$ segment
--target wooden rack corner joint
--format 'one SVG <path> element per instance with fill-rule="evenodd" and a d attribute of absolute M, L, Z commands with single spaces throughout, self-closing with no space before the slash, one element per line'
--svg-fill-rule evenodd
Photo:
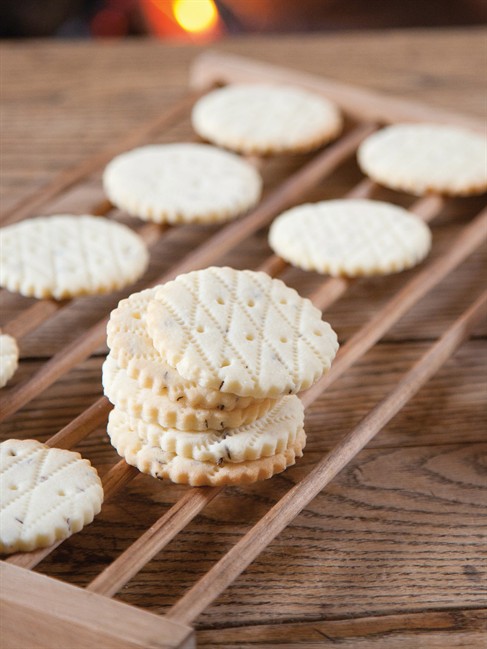
<path fill-rule="evenodd" d="M 1 563 L 4 646 L 9 647 L 30 646 L 35 633 L 37 647 L 61 647 L 69 633 L 72 649 L 92 644 L 108 648 L 195 647 L 194 621 L 352 459 L 387 424 L 466 339 L 487 305 L 487 293 L 483 293 L 416 362 L 389 394 L 302 479 L 296 484 L 163 616 L 111 599 L 221 492 L 221 488 L 188 488 L 180 499 L 83 589 L 31 571 L 60 544 L 29 553 L 13 554 Z M 209 52 L 199 56 L 192 66 L 191 83 L 194 90 L 162 116 L 131 133 L 126 139 L 60 175 L 4 215 L 3 225 L 25 218 L 102 167 L 113 155 L 143 142 L 184 118 L 197 98 L 214 85 L 238 82 L 277 81 L 307 88 L 334 100 L 356 124 L 286 179 L 248 215 L 225 226 L 151 284 L 163 283 L 183 272 L 207 266 L 262 227 L 290 205 L 297 202 L 355 152 L 361 141 L 381 124 L 403 121 L 437 121 L 483 130 L 480 120 L 381 95 L 343 84 L 238 57 Z M 372 348 L 400 318 L 481 245 L 487 232 L 487 212 L 486 208 L 470 222 L 442 256 L 421 266 L 404 286 L 366 324 L 343 345 L 330 372 L 301 397 L 308 407 L 321 393 Z M 37 372 L 2 396 L 1 418 L 7 418 L 89 356 L 105 339 L 106 317 L 47 361 Z M 69 449 L 105 422 L 111 405 L 102 397 L 49 440 L 48 444 Z M 40 300 L 9 322 L 3 329 L 21 338 L 71 303 Z M 354 280 L 327 278 L 309 297 L 321 310 L 328 307 L 345 293 Z M 138 472 L 121 460 L 104 477 L 105 499 L 115 496 Z M 429 196 L 417 201 L 412 208 L 424 221 L 431 221 L 444 208 L 445 198 Z M 274 276 L 281 274 L 288 264 L 271 254 L 259 268 Z M 364 179 L 346 194 L 355 197 L 370 197 L 375 189 L 374 183 Z M 150 244 L 164 235 L 164 229 L 145 224 L 140 231 Z M 106 201 L 92 206 L 93 213 L 108 214 L 112 207 Z"/>

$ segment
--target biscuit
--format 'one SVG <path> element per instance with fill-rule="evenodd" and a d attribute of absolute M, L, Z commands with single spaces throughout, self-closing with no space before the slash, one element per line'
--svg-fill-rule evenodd
<path fill-rule="evenodd" d="M 147 306 L 154 297 L 158 287 L 135 293 L 121 301 L 111 314 L 107 329 L 107 341 L 112 357 L 116 360 L 119 367 L 125 369 L 129 377 L 137 380 L 140 387 L 148 389 L 155 393 L 166 394 L 173 401 L 177 401 L 182 405 L 194 408 L 229 410 L 246 408 L 255 403 L 254 399 L 202 388 L 194 382 L 183 379 L 174 368 L 166 364 L 154 347 L 146 326 Z"/>
<path fill-rule="evenodd" d="M 276 254 L 297 267 L 331 275 L 354 277 L 389 274 L 410 268 L 420 262 L 428 254 L 431 244 L 431 234 L 428 226 L 413 214 L 398 206 L 378 201 L 345 199 L 302 205 L 283 213 L 272 223 L 269 233 L 269 244 Z"/>
<path fill-rule="evenodd" d="M 129 417 L 126 413 L 116 408 L 110 412 L 108 427 L 109 434 L 112 429 L 127 428 L 135 432 L 142 442 L 159 448 L 164 452 L 199 461 L 218 464 L 224 461 L 232 463 L 254 460 L 284 452 L 290 445 L 294 444 L 297 435 L 303 428 L 304 410 L 300 400 L 295 394 L 281 399 L 263 416 L 252 423 L 237 428 L 205 432 L 189 431 L 185 432 L 172 428 L 166 428 Z"/>
<path fill-rule="evenodd" d="M 197 101 L 192 112 L 192 123 L 195 130 L 200 136 L 218 145 L 246 154 L 271 154 L 312 150 L 334 139 L 341 132 L 343 125 L 339 110 L 334 104 L 322 97 L 294 87 L 262 84 L 245 84 L 241 85 L 231 85 L 212 91 Z"/>
<path fill-rule="evenodd" d="M 25 220 L 0 229 L 0 286 L 29 297 L 63 299 L 82 295 L 105 293 L 119 289 L 134 282 L 143 275 L 147 267 L 149 258 L 146 246 L 140 237 L 128 227 L 107 219 L 87 215 L 81 216 L 58 215 Z"/>
<path fill-rule="evenodd" d="M 183 377 L 203 387 L 255 398 L 274 398 L 306 389 L 328 370 L 338 348 L 337 337 L 330 325 L 321 319 L 321 312 L 307 299 L 303 298 L 293 289 L 261 272 L 239 271 L 229 268 L 212 267 L 182 275 L 160 287 L 147 309 L 147 328 L 157 352 Z"/>
<path fill-rule="evenodd" d="M 11 439 L 0 444 L 0 552 L 30 551 L 40 547 L 46 547 L 79 531 L 93 520 L 94 516 L 99 513 L 103 499 L 103 490 L 97 473 L 88 460 L 82 459 L 79 453 L 49 447 L 35 440 L 19 440 Z"/>
<path fill-rule="evenodd" d="M 103 177 L 105 191 L 111 203 L 132 215 L 148 221 L 159 223 L 215 223 L 230 220 L 244 213 L 256 204 L 260 197 L 262 186 L 260 174 L 251 164 L 235 155 L 207 145 L 185 143 L 179 144 L 145 146 L 128 152 L 114 158 L 106 167 Z"/>
<path fill-rule="evenodd" d="M 484 193 L 487 189 L 487 141 L 485 136 L 462 128 L 432 124 L 397 124 L 383 129 L 368 137 L 359 147 L 357 156 L 359 164 L 363 172 L 376 182 L 393 189 L 408 192 L 415 195 L 422 195 L 430 192 L 456 196 Z"/>
<path fill-rule="evenodd" d="M 119 454 L 129 464 L 136 467 L 141 472 L 159 479 L 167 478 L 173 482 L 195 486 L 219 486 L 247 484 L 270 478 L 295 463 L 295 457 L 302 457 L 302 451 L 305 445 L 306 437 L 303 429 L 299 432 L 294 443 L 289 446 L 285 451 L 269 457 L 237 463 L 233 463 L 223 459 L 219 464 L 208 462 L 201 462 L 162 451 L 160 447 L 151 445 L 142 441 L 134 431 L 117 421 L 111 420 L 112 424 L 108 431 L 111 442 Z"/>
<path fill-rule="evenodd" d="M 271 399 L 262 400 L 243 409 L 235 409 L 228 411 L 217 409 L 196 409 L 181 405 L 177 402 L 173 402 L 165 393 L 153 393 L 150 389 L 140 387 L 136 380 L 130 378 L 125 370 L 118 367 L 116 362 L 109 354 L 103 365 L 102 378 L 104 393 L 112 404 L 132 417 L 141 419 L 150 424 L 157 424 L 164 427 L 198 431 L 213 430 L 222 430 L 226 428 L 235 428 L 252 422 L 261 417 L 274 405 Z"/>
<path fill-rule="evenodd" d="M 0 330 L 0 388 L 4 387 L 14 374 L 18 366 L 19 350 L 16 342 L 14 338 L 7 334 L 2 334 Z"/>

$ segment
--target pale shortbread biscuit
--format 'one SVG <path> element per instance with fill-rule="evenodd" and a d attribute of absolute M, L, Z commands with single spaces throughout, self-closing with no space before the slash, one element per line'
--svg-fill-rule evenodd
<path fill-rule="evenodd" d="M 344 199 L 301 205 L 282 214 L 272 224 L 269 234 L 269 243 L 274 252 L 288 262 L 305 270 L 311 270 L 336 276 L 356 277 L 387 274 L 404 270 L 418 264 L 429 252 L 431 244 L 431 234 L 428 226 L 413 214 L 400 207 L 387 203 L 369 200 Z"/>
<path fill-rule="evenodd" d="M 230 85 L 211 92 L 196 102 L 192 112 L 192 123 L 196 132 L 202 137 L 221 146 L 247 154 L 262 154 L 307 151 L 318 147 L 335 138 L 342 130 L 343 122 L 338 108 L 327 99 L 295 87 L 263 84 L 247 84 L 243 85 Z"/>
<path fill-rule="evenodd" d="M 133 418 L 117 408 L 111 411 L 108 426 L 109 432 L 112 427 L 119 428 L 124 426 L 134 431 L 142 441 L 169 453 L 203 462 L 211 462 L 217 464 L 223 461 L 235 463 L 268 457 L 285 451 L 295 440 L 298 433 L 303 428 L 304 416 L 303 406 L 298 396 L 292 395 L 281 399 L 262 417 L 250 424 L 236 428 L 226 429 L 222 431 L 182 431 L 172 428 L 165 428 Z"/>
<path fill-rule="evenodd" d="M 230 220 L 244 213 L 256 204 L 260 197 L 262 186 L 260 174 L 251 164 L 235 155 L 207 145 L 184 143 L 183 144 L 153 145 L 135 149 L 114 158 L 106 168 L 103 177 L 105 192 L 112 203 L 130 214 L 145 220 L 161 223 L 214 223 Z"/>
<path fill-rule="evenodd" d="M 147 327 L 155 347 L 162 357 L 186 379 L 197 382 L 200 386 L 244 396 L 259 398 L 274 398 L 306 389 L 328 370 L 338 348 L 337 337 L 330 325 L 321 319 L 321 312 L 307 299 L 303 298 L 293 289 L 261 272 L 239 271 L 226 267 L 212 267 L 182 275 L 160 287 L 147 309 Z"/>
<path fill-rule="evenodd" d="M 129 464 L 136 467 L 141 472 L 159 479 L 167 478 L 173 482 L 195 486 L 218 486 L 248 484 L 269 478 L 295 463 L 295 457 L 301 457 L 306 440 L 305 431 L 301 430 L 298 434 L 295 441 L 284 451 L 269 457 L 237 463 L 230 462 L 223 460 L 218 464 L 207 462 L 201 462 L 162 451 L 160 447 L 145 443 L 138 437 L 137 433 L 119 422 L 115 425 L 112 420 L 112 424 L 108 431 L 111 442 L 119 454 Z"/>
<path fill-rule="evenodd" d="M 358 148 L 358 162 L 364 173 L 377 182 L 387 187 L 417 195 L 422 195 L 430 192 L 451 195 L 466 195 L 482 193 L 487 190 L 487 139 L 482 135 L 462 128 L 430 124 L 399 124 L 385 128 L 370 136 Z"/>
<path fill-rule="evenodd" d="M 14 374 L 18 366 L 19 350 L 16 342 L 14 338 L 7 334 L 2 334 L 0 329 L 0 388 L 4 387 Z"/>
<path fill-rule="evenodd" d="M 122 300 L 111 314 L 107 329 L 107 344 L 111 351 L 110 355 L 117 361 L 118 366 L 126 370 L 129 377 L 136 379 L 140 387 L 146 388 L 155 393 L 166 394 L 173 401 L 177 401 L 182 405 L 194 408 L 229 410 L 246 408 L 251 405 L 255 405 L 256 400 L 250 397 L 243 397 L 214 390 L 201 388 L 193 381 L 187 381 L 180 376 L 177 371 L 166 363 L 155 349 L 146 327 L 147 306 L 154 297 L 159 286 L 130 295 L 127 299 Z"/>
<path fill-rule="evenodd" d="M 19 440 L 11 439 L 0 444 L 0 552 L 30 551 L 40 547 L 46 547 L 79 531 L 93 520 L 94 516 L 99 513 L 103 499 L 103 489 L 97 473 L 88 460 L 82 459 L 79 453 L 53 448 L 34 440 Z"/>
<path fill-rule="evenodd" d="M 26 220 L 0 229 L 0 286 L 31 297 L 63 299 L 81 295 L 105 293 L 119 289 L 134 282 L 141 277 L 147 268 L 149 257 L 144 241 L 128 227 L 104 218 L 89 216 L 57 215 Z"/>
<path fill-rule="evenodd" d="M 230 411 L 223 411 L 219 409 L 195 409 L 173 401 L 164 393 L 154 393 L 149 389 L 140 387 L 136 380 L 130 378 L 125 370 L 118 367 L 116 362 L 109 354 L 103 365 L 102 376 L 104 392 L 111 403 L 131 416 L 152 423 L 165 427 L 172 427 L 181 430 L 222 430 L 226 428 L 234 428 L 254 421 L 265 414 L 272 406 L 274 402 L 270 399 L 265 399 L 251 405 L 244 409 L 234 409 Z"/>

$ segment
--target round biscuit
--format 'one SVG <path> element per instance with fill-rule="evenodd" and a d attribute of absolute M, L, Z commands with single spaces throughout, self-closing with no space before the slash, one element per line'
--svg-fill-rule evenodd
<path fill-rule="evenodd" d="M 117 156 L 107 166 L 103 175 L 103 182 L 106 194 L 111 202 L 121 209 L 144 220 L 160 223 L 215 223 L 231 220 L 247 211 L 259 201 L 262 187 L 262 180 L 259 173 L 250 163 L 231 153 L 223 151 L 209 145 L 184 143 L 177 144 L 145 146 Z"/>
<path fill-rule="evenodd" d="M 272 456 L 259 459 L 241 462 L 236 464 L 224 460 L 219 464 L 207 462 L 201 462 L 165 452 L 158 447 L 143 442 L 135 432 L 124 426 L 113 426 L 109 431 L 110 440 L 117 452 L 129 464 L 136 467 L 139 471 L 159 479 L 168 479 L 175 483 L 196 486 L 219 486 L 248 484 L 270 478 L 295 463 L 296 457 L 301 457 L 306 440 L 305 431 L 301 430 L 296 437 L 295 442 L 282 452 Z"/>
<path fill-rule="evenodd" d="M 229 428 L 222 431 L 182 431 L 172 428 L 166 428 L 153 424 L 148 424 L 142 420 L 131 417 L 117 408 L 111 411 L 108 424 L 108 430 L 124 427 L 134 431 L 143 442 L 158 447 L 164 452 L 199 461 L 218 464 L 222 462 L 237 463 L 268 457 L 285 451 L 288 446 L 293 444 L 299 431 L 303 428 L 304 418 L 304 410 L 300 400 L 295 394 L 278 400 L 266 414 L 252 423 L 236 428 Z"/>
<path fill-rule="evenodd" d="M 147 330 L 146 321 L 148 304 L 154 297 L 159 287 L 154 287 L 131 295 L 119 303 L 116 309 L 112 311 L 107 328 L 107 342 L 112 357 L 116 360 L 119 367 L 125 369 L 129 377 L 136 380 L 141 388 L 146 388 L 154 393 L 165 394 L 173 401 L 177 401 L 180 405 L 194 408 L 226 410 L 243 409 L 255 404 L 256 400 L 249 397 L 244 397 L 200 387 L 195 382 L 183 379 L 176 370 L 166 363 L 154 347 Z"/>
<path fill-rule="evenodd" d="M 15 339 L 11 335 L 0 333 L 0 388 L 3 388 L 14 374 L 18 366 L 19 350 Z"/>
<path fill-rule="evenodd" d="M 0 229 L 0 286 L 29 297 L 63 299 L 82 295 L 106 293 L 114 291 L 134 282 L 142 276 L 148 266 L 149 256 L 143 240 L 127 226 L 100 217 L 90 216 L 57 215 L 30 219 Z"/>
<path fill-rule="evenodd" d="M 281 214 L 272 224 L 269 233 L 269 244 L 276 254 L 288 262 L 302 269 L 337 276 L 355 277 L 390 274 L 410 268 L 423 260 L 430 250 L 431 242 L 431 232 L 427 225 L 415 215 L 400 207 L 380 201 L 345 199 L 302 205 Z"/>
<path fill-rule="evenodd" d="M 226 267 L 211 267 L 182 275 L 160 287 L 154 299 L 149 304 L 147 314 L 147 328 L 157 351 L 183 378 L 196 382 L 203 387 L 255 398 L 276 398 L 285 394 L 296 393 L 309 387 L 329 369 L 338 348 L 337 337 L 330 325 L 321 319 L 321 313 L 312 303 L 279 280 L 273 279 L 263 272 L 241 271 Z"/>
<path fill-rule="evenodd" d="M 0 552 L 7 553 L 32 550 L 48 546 L 77 532 L 92 521 L 95 515 L 99 513 L 103 499 L 103 489 L 97 473 L 88 460 L 82 459 L 79 453 L 50 447 L 35 440 L 20 440 L 10 439 L 0 444 Z"/>
<path fill-rule="evenodd" d="M 420 124 L 398 124 L 387 127 L 366 138 L 359 147 L 357 155 L 359 164 L 363 172 L 376 182 L 390 188 L 416 195 L 431 193 L 459 196 L 484 193 L 487 189 L 487 139 L 479 133 L 456 127 L 422 123 Z"/>
<path fill-rule="evenodd" d="M 234 409 L 230 411 L 223 411 L 219 409 L 194 409 L 173 401 L 164 393 L 153 393 L 150 389 L 140 387 L 136 380 L 130 378 L 124 369 L 118 367 L 116 362 L 109 354 L 102 368 L 102 381 L 105 394 L 112 404 L 132 417 L 142 419 L 148 423 L 185 430 L 222 430 L 229 427 L 234 428 L 252 422 L 261 417 L 274 405 L 272 399 L 264 399 L 243 409 Z"/>
<path fill-rule="evenodd" d="M 197 101 L 192 112 L 192 123 L 195 130 L 200 136 L 220 146 L 246 154 L 270 154 L 308 151 L 319 147 L 338 136 L 343 126 L 341 114 L 336 106 L 327 99 L 307 91 L 289 86 L 262 84 L 231 85 L 212 91 Z"/>

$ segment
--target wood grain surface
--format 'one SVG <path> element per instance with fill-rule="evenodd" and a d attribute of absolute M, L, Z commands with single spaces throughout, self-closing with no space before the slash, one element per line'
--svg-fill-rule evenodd
<path fill-rule="evenodd" d="M 262 646 L 287 647 L 467 647 L 482 649 L 486 645 L 487 573 L 487 479 L 485 343 L 487 323 L 481 324 L 467 343 L 385 428 L 197 620 L 199 646 L 231 649 Z M 189 65 L 199 48 L 142 41 L 110 43 L 13 42 L 2 45 L 3 165 L 1 184 L 2 209 L 8 209 L 68 167 L 120 139 L 149 119 L 153 119 L 186 92 Z M 307 410 L 308 445 L 303 459 L 283 474 L 261 484 L 223 490 L 202 513 L 117 594 L 117 599 L 159 613 L 167 611 L 269 508 L 384 397 L 439 335 L 476 299 L 486 282 L 486 249 L 478 251 L 402 318 L 386 336 Z M 217 44 L 219 50 L 241 54 L 477 116 L 486 117 L 479 75 L 485 63 L 485 30 L 475 30 L 362 33 L 300 37 L 248 37 Z M 161 483 L 140 474 L 110 503 L 92 525 L 60 546 L 37 570 L 85 587 L 185 493 L 184 487 Z M 1 435 L 46 440 L 101 396 L 100 369 L 105 349 L 101 348 L 1 425 Z M 77 300 L 21 339 L 22 364 L 11 385 L 18 385 L 117 303 L 118 295 Z M 412 277 L 411 273 L 356 282 L 325 314 L 344 343 Z M 172 228 L 153 249 L 151 267 L 144 281 L 157 277 L 215 231 L 211 227 Z M 485 203 L 485 197 L 451 201 L 433 225 L 433 259 L 440 256 Z M 50 204 L 44 213 L 71 210 L 80 213 L 104 199 L 97 174 Z M 234 252 L 223 254 L 218 262 L 254 268 L 268 256 L 265 230 L 259 230 Z M 352 159 L 306 196 L 306 201 L 338 196 L 362 178 Z M 118 460 L 101 426 L 76 447 L 105 474 Z M 262 168 L 269 192 L 287 174 L 307 160 L 305 155 L 267 161 Z M 321 283 L 319 275 L 286 269 L 283 279 L 306 295 Z M 15 317 L 34 301 L 1 292 L 2 323 Z M 171 129 L 165 140 L 191 139 L 192 135 L 187 119 Z M 379 189 L 375 196 L 410 206 L 412 198 Z"/>

